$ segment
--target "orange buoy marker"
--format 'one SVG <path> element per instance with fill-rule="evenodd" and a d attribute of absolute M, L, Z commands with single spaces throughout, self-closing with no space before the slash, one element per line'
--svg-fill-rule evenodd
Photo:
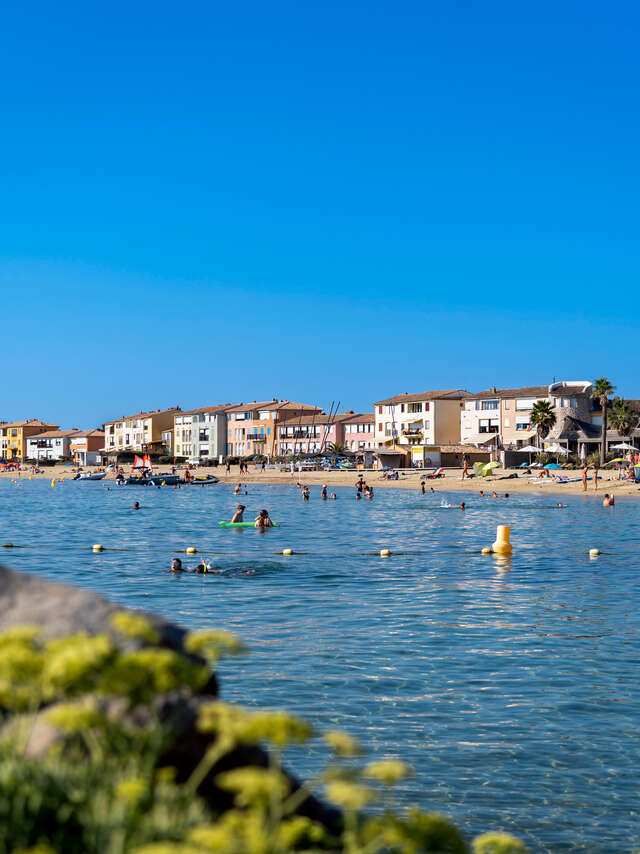
<path fill-rule="evenodd" d="M 492 551 L 497 554 L 502 555 L 507 555 L 512 553 L 512 546 L 510 542 L 510 527 L 505 525 L 501 525 L 497 527 L 496 541 L 492 544 Z"/>

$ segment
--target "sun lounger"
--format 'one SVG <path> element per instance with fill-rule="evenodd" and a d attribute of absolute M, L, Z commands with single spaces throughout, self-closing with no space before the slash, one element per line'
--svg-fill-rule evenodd
<path fill-rule="evenodd" d="M 438 468 L 437 468 L 426 476 L 428 479 L 435 478 L 443 477 L 444 475 L 444 471 L 442 467 Z"/>

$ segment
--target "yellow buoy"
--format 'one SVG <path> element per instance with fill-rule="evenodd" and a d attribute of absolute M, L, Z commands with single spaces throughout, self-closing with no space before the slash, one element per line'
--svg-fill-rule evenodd
<path fill-rule="evenodd" d="M 512 546 L 510 542 L 510 527 L 505 525 L 501 525 L 497 527 L 496 541 L 492 544 L 492 549 L 494 553 L 503 555 L 512 553 Z"/>
<path fill-rule="evenodd" d="M 593 548 L 589 550 L 589 556 L 591 557 L 595 557 L 599 555 L 600 555 L 600 550 L 596 548 Z"/>
<path fill-rule="evenodd" d="M 288 556 L 293 555 L 294 551 L 290 548 L 284 548 L 282 552 L 283 555 Z"/>
<path fill-rule="evenodd" d="M 92 547 L 93 552 L 99 552 L 103 551 L 103 547 L 104 548 L 102 544 L 94 544 Z"/>
<path fill-rule="evenodd" d="M 391 553 L 389 549 L 382 549 L 380 552 L 380 556 L 383 557 L 388 557 L 392 554 Z"/>
<path fill-rule="evenodd" d="M 55 487 L 56 483 L 56 480 L 54 479 L 52 479 L 51 484 L 52 487 Z"/>
<path fill-rule="evenodd" d="M 197 549 L 194 547 L 189 547 L 186 549 L 186 553 L 189 554 L 195 554 L 197 553 Z"/>
<path fill-rule="evenodd" d="M 481 549 L 481 554 L 486 555 L 491 554 L 492 550 L 490 547 L 485 547 Z"/>

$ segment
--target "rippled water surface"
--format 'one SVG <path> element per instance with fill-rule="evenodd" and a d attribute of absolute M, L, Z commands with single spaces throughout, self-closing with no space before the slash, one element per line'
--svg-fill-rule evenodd
<path fill-rule="evenodd" d="M 101 482 L 50 487 L 48 481 L 0 481 L 0 539 L 22 547 L 0 552 L 6 565 L 94 589 L 129 606 L 146 608 L 190 627 L 226 627 L 244 638 L 250 646 L 249 656 L 224 662 L 221 669 L 223 697 L 246 704 L 290 708 L 320 726 L 342 726 L 361 738 L 373 755 L 405 757 L 415 768 L 415 776 L 404 784 L 399 799 L 449 814 L 469 833 L 501 827 L 525 837 L 534 851 L 621 852 L 640 848 L 638 773 L 640 767 L 638 505 L 630 499 L 607 511 L 592 497 L 566 497 L 567 508 L 555 509 L 556 498 L 547 494 L 486 500 L 469 494 L 445 496 L 449 501 L 467 500 L 467 511 L 442 508 L 443 494 L 420 496 L 417 491 L 378 489 L 374 502 L 355 501 L 351 490 L 340 489 L 338 501 L 320 501 L 317 487 L 307 505 L 291 486 L 249 486 L 247 516 L 266 506 L 283 527 L 265 532 L 218 529 L 219 519 L 229 519 L 237 500 L 226 485 L 182 489 L 106 488 Z M 164 572 L 171 555 L 194 544 L 221 574 L 173 576 Z M 511 524 L 514 552 L 508 566 L 478 552 L 494 541 L 496 524 Z M 314 745 L 290 758 L 295 770 L 306 776 L 320 767 L 322 750 Z M 609 553 L 590 560 L 587 550 L 596 546 Z M 96 556 L 89 548 L 98 541 L 110 549 Z M 278 553 L 287 546 L 301 553 L 285 558 Z M 387 546 L 395 554 L 384 560 L 376 553 Z M 136 498 L 143 506 L 138 513 L 130 508 Z"/>

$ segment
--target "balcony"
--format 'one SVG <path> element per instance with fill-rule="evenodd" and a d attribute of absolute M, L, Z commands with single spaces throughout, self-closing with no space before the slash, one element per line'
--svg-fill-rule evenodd
<path fill-rule="evenodd" d="M 419 438 L 423 436 L 423 428 L 410 428 L 402 431 L 402 435 L 408 437 Z"/>

